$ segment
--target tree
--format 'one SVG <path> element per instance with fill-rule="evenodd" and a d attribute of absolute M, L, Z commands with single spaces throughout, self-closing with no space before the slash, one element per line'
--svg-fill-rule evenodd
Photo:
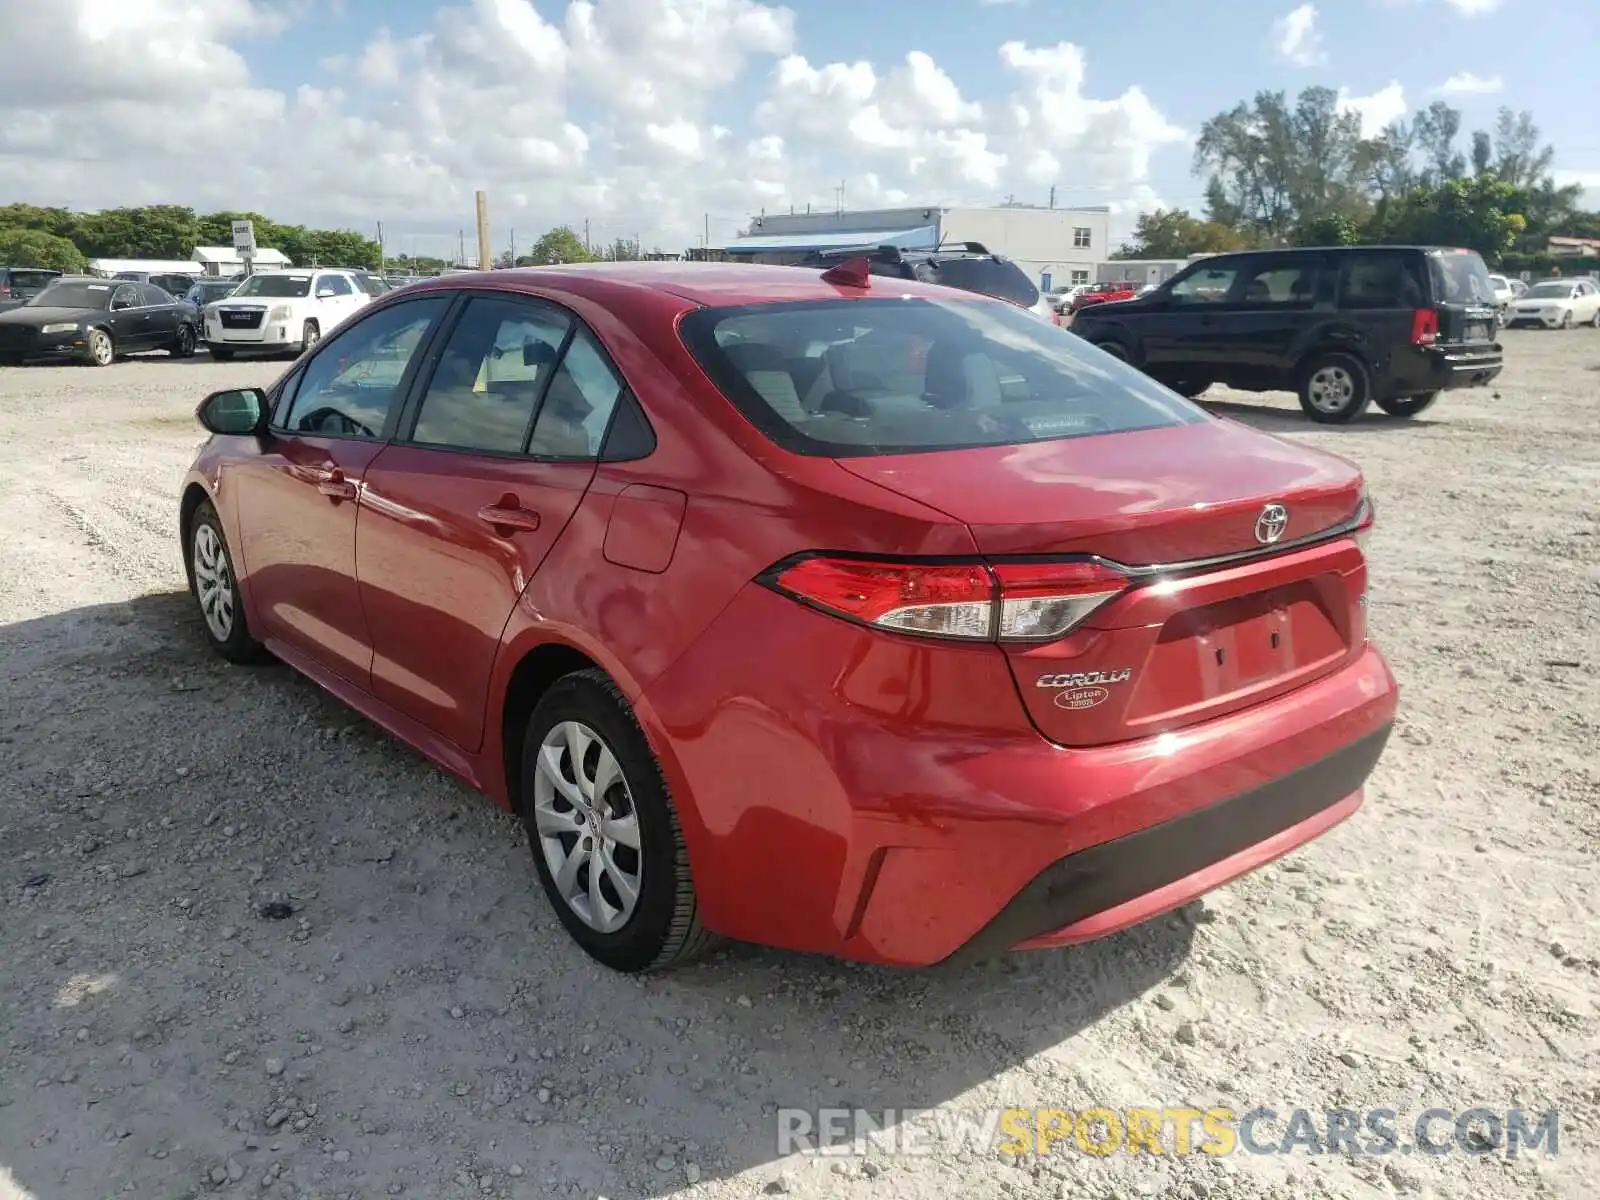
<path fill-rule="evenodd" d="M 599 257 L 601 261 L 637 261 L 642 257 L 640 245 L 638 239 L 617 238 L 609 245 L 600 250 Z"/>
<path fill-rule="evenodd" d="M 519 258 L 518 265 L 548 265 L 564 263 L 577 263 L 592 262 L 596 259 L 585 247 L 572 228 L 568 226 L 561 226 L 549 231 L 537 240 L 524 260 Z"/>
<path fill-rule="evenodd" d="M 1416 116 L 1413 127 L 1416 146 L 1425 162 L 1421 173 L 1423 187 L 1437 187 L 1446 182 L 1463 178 L 1466 173 L 1466 160 L 1454 145 L 1461 129 L 1462 113 L 1443 101 L 1436 101 Z"/>
<path fill-rule="evenodd" d="M 1491 140 L 1486 132 L 1482 136 L 1492 144 L 1494 155 L 1492 169 L 1499 179 L 1515 188 L 1529 188 L 1548 178 L 1554 161 L 1554 148 L 1547 144 L 1541 144 L 1542 136 L 1529 111 L 1515 112 L 1503 106 L 1498 113 L 1495 132 Z"/>
<path fill-rule="evenodd" d="M 1204 123 L 1196 145 L 1194 170 L 1207 176 L 1208 218 L 1252 232 L 1270 242 L 1283 242 L 1298 223 L 1335 213 L 1364 211 L 1367 205 L 1367 181 L 1371 157 L 1362 138 L 1359 113 L 1341 110 L 1336 91 L 1315 86 L 1301 92 L 1292 108 L 1284 92 L 1265 92 Z"/>
<path fill-rule="evenodd" d="M 39 228 L 0 228 L 0 262 L 10 266 L 47 268 L 69 273 L 82 272 L 86 266 L 84 257 L 72 241 Z"/>
<path fill-rule="evenodd" d="M 1432 188 L 1418 188 L 1389 207 L 1381 220 L 1368 230 L 1368 239 L 1388 243 L 1438 245 L 1474 249 L 1492 266 L 1509 251 L 1526 226 L 1525 218 L 1514 210 L 1518 191 L 1489 172 L 1471 179 L 1454 179 Z"/>
<path fill-rule="evenodd" d="M 1214 253 L 1244 248 L 1245 241 L 1235 229 L 1215 221 L 1197 219 L 1184 209 L 1177 209 L 1141 214 L 1137 220 L 1132 238 L 1110 257 L 1114 259 L 1164 259 L 1185 258 L 1193 254 Z"/>
<path fill-rule="evenodd" d="M 1305 248 L 1335 246 L 1358 245 L 1364 240 L 1365 231 L 1361 223 L 1344 214 L 1332 214 L 1314 218 L 1296 227 L 1291 237 L 1292 245 Z"/>

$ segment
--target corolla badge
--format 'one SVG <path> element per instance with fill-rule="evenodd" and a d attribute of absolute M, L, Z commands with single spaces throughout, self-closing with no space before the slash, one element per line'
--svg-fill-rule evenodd
<path fill-rule="evenodd" d="M 1281 504 L 1273 503 L 1265 506 L 1257 518 L 1254 529 L 1254 535 L 1259 544 L 1268 545 L 1276 543 L 1282 536 L 1288 524 L 1288 510 Z"/>

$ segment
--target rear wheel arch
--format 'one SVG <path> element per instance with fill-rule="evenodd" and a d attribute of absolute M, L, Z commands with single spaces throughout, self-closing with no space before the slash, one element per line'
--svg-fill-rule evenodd
<path fill-rule="evenodd" d="M 501 738 L 505 791 L 513 811 L 520 812 L 523 744 L 524 729 L 542 697 L 560 678 L 582 671 L 603 668 L 585 653 L 563 642 L 546 642 L 529 649 L 521 658 L 510 674 L 501 704 Z"/>

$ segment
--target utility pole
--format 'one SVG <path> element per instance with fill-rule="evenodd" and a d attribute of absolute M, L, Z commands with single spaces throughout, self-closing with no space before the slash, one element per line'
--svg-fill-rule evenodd
<path fill-rule="evenodd" d="M 709 229 L 709 212 L 704 215 L 704 223 L 703 246 L 707 253 L 706 257 L 709 258 L 709 244 L 710 240 Z"/>
<path fill-rule="evenodd" d="M 480 270 L 490 270 L 493 264 L 491 247 L 487 193 L 482 190 L 477 190 L 476 197 L 477 232 L 479 265 Z"/>
<path fill-rule="evenodd" d="M 380 253 L 379 274 L 383 275 L 386 261 L 384 246 L 384 237 L 382 224 L 380 220 L 377 224 L 377 240 L 379 245 Z"/>
<path fill-rule="evenodd" d="M 1055 207 L 1055 202 L 1057 189 L 1056 185 L 1051 185 L 1049 193 L 1049 208 L 1053 210 Z"/>
<path fill-rule="evenodd" d="M 586 253 L 592 254 L 590 235 L 590 221 L 586 218 L 584 222 L 584 245 Z"/>
<path fill-rule="evenodd" d="M 464 230 L 458 229 L 458 256 L 457 261 L 460 266 L 465 267 L 466 265 L 464 234 Z"/>
<path fill-rule="evenodd" d="M 516 243 L 515 232 L 514 227 L 510 232 L 509 249 L 511 260 L 511 264 L 513 267 L 517 265 Z"/>

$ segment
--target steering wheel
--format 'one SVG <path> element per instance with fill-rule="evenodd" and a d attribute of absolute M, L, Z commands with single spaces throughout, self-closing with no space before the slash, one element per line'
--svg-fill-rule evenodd
<path fill-rule="evenodd" d="M 299 421 L 300 431 L 377 438 L 377 432 L 338 409 L 327 405 L 306 414 Z"/>

